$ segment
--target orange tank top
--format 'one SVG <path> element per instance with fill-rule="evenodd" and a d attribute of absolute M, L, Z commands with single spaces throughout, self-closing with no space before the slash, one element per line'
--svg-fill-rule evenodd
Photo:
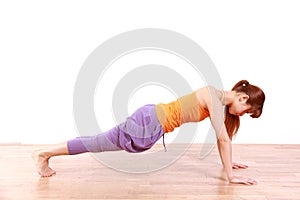
<path fill-rule="evenodd" d="M 167 104 L 157 104 L 156 107 L 156 113 L 159 121 L 162 126 L 165 133 L 173 131 L 175 128 L 180 126 L 181 124 L 189 122 L 198 122 L 204 119 L 209 116 L 209 112 L 199 104 L 196 96 L 196 92 L 192 93 L 184 96 L 177 99 L 177 100 Z"/>

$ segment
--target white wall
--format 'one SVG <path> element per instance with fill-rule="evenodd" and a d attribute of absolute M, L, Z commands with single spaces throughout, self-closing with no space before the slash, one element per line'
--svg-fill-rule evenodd
<path fill-rule="evenodd" d="M 244 117 L 239 134 L 236 139 L 235 143 L 300 143 L 300 132 L 298 128 L 299 98 L 299 76 L 296 69 L 300 66 L 299 54 L 300 50 L 300 6 L 297 1 L 176 1 L 172 0 L 130 1 L 71 1 L 0 1 L 0 96 L 0 143 L 20 142 L 25 143 L 54 143 L 70 139 L 77 136 L 76 129 L 73 118 L 73 93 L 75 81 L 82 64 L 90 53 L 100 44 L 110 38 L 125 31 L 141 28 L 160 28 L 172 30 L 183 34 L 195 41 L 206 51 L 215 64 L 222 78 L 224 87 L 229 90 L 233 84 L 241 79 L 246 79 L 264 89 L 267 97 L 263 114 L 260 119 L 253 120 L 248 117 Z M 150 100 L 160 101 L 156 98 L 150 98 L 149 91 L 154 89 L 164 91 L 156 87 L 151 87 L 137 92 L 130 103 L 129 110 L 134 110 L 135 106 L 144 103 L 139 100 L 142 95 L 147 94 Z M 205 131 L 208 127 L 209 122 L 205 121 L 200 125 Z M 98 119 L 108 114 L 102 111 L 97 111 Z M 204 136 L 200 134 L 194 142 L 203 142 Z M 172 99 L 172 94 L 166 93 L 162 99 Z M 107 121 L 102 123 L 110 125 L 111 119 L 105 116 Z M 119 81 L 111 75 L 110 81 Z M 201 79 L 198 86 L 202 86 Z"/>

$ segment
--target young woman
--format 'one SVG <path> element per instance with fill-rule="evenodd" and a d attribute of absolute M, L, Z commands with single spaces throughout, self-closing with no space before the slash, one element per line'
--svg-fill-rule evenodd
<path fill-rule="evenodd" d="M 128 152 L 141 152 L 150 149 L 165 133 L 170 132 L 184 123 L 201 121 L 206 118 L 209 117 L 216 134 L 219 154 L 229 182 L 233 183 L 252 184 L 256 184 L 255 180 L 246 177 L 233 175 L 232 168 L 246 168 L 247 166 L 240 164 L 232 163 L 232 157 L 231 140 L 238 130 L 240 123 L 239 117 L 247 113 L 253 118 L 257 118 L 261 115 L 265 98 L 264 92 L 258 87 L 249 83 L 247 80 L 241 80 L 229 91 L 221 91 L 209 86 L 201 88 L 168 104 L 146 105 L 140 108 L 127 118 L 125 122 L 117 126 L 106 132 L 90 137 L 79 137 L 74 139 L 48 148 L 44 150 L 34 151 L 33 157 L 39 174 L 43 177 L 48 177 L 57 173 L 49 167 L 49 159 L 54 156 L 65 155 L 71 155 L 89 152 L 100 152 L 107 151 L 124 150 Z M 224 111 L 223 106 L 225 106 L 225 114 Z"/>

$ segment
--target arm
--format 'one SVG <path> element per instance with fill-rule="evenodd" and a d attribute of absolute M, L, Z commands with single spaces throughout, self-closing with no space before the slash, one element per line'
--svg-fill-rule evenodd
<path fill-rule="evenodd" d="M 232 149 L 231 142 L 229 138 L 228 139 L 224 138 L 218 138 L 217 143 L 219 153 L 222 163 L 224 169 L 227 175 L 228 182 L 229 181 L 231 180 L 233 176 L 232 167 Z"/>
<path fill-rule="evenodd" d="M 231 141 L 227 133 L 226 127 L 224 123 L 224 115 L 222 103 L 218 97 L 218 92 L 215 88 L 211 87 L 207 87 L 207 90 L 205 91 L 204 98 L 205 103 L 209 111 L 211 123 L 214 129 L 216 134 L 219 153 L 222 163 L 224 169 L 226 173 L 228 181 L 232 183 L 252 184 L 256 183 L 255 181 L 246 177 L 242 177 L 234 176 L 232 170 L 232 150 Z"/>
<path fill-rule="evenodd" d="M 228 136 L 226 137 L 222 135 L 218 138 L 217 142 L 218 146 L 219 154 L 221 158 L 223 166 L 227 175 L 227 178 L 230 183 L 237 183 L 251 185 L 251 184 L 255 184 L 258 183 L 254 180 L 250 178 L 241 176 L 234 176 L 232 172 L 232 150 L 231 141 Z"/>
<path fill-rule="evenodd" d="M 231 141 L 227 133 L 227 131 L 224 122 L 224 116 L 223 107 L 221 102 L 218 96 L 218 92 L 215 88 L 211 87 L 207 87 L 203 89 L 203 94 L 204 102 L 210 114 L 210 117 L 211 123 L 214 129 L 216 134 L 219 153 L 222 163 L 223 167 L 225 170 L 227 177 L 229 181 L 231 180 L 233 176 L 232 172 Z"/>

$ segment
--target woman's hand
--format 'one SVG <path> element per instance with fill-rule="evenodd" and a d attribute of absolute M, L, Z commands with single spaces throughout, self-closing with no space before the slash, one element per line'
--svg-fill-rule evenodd
<path fill-rule="evenodd" d="M 232 162 L 232 168 L 235 169 L 245 169 L 249 167 L 246 165 L 234 162 Z"/>
<path fill-rule="evenodd" d="M 247 177 L 241 176 L 233 176 L 230 180 L 229 179 L 230 183 L 238 184 L 242 184 L 251 185 L 257 184 L 257 182 L 253 179 Z"/>

